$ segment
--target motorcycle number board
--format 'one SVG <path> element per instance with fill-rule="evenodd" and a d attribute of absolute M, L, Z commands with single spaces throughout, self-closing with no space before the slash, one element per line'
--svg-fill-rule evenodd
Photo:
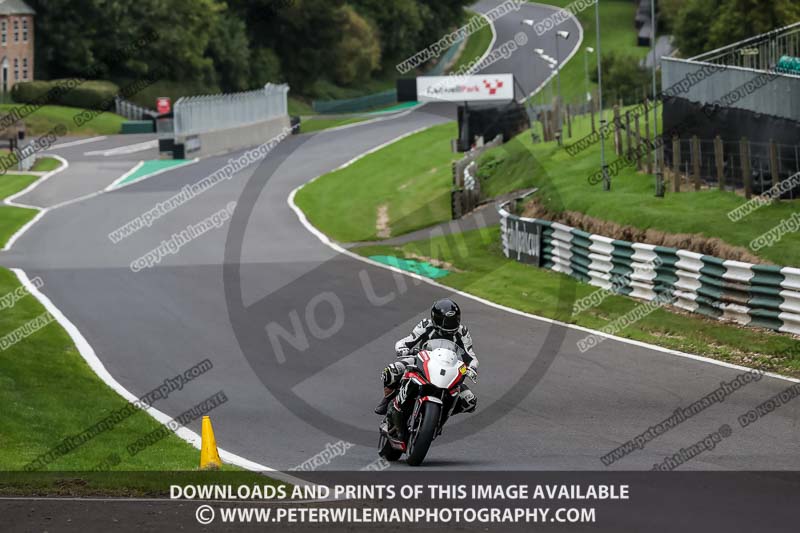
<path fill-rule="evenodd" d="M 423 102 L 434 102 L 505 101 L 514 100 L 514 78 L 512 74 L 489 74 L 487 75 L 453 76 L 423 76 L 417 78 L 417 100 Z"/>

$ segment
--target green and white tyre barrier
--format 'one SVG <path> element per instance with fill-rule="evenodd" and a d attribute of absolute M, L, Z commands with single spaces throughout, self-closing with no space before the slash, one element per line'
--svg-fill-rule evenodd
<path fill-rule="evenodd" d="M 507 212 L 505 203 L 497 208 L 501 216 L 501 233 L 504 253 L 507 257 L 522 261 L 514 245 L 521 224 L 538 231 L 539 253 L 538 266 L 562 273 L 601 288 L 642 300 L 653 301 L 660 293 L 674 296 L 673 305 L 684 310 L 720 320 L 800 335 L 800 268 L 759 265 L 722 259 L 685 250 L 619 240 L 586 232 L 563 224 L 540 219 L 520 217 Z"/>

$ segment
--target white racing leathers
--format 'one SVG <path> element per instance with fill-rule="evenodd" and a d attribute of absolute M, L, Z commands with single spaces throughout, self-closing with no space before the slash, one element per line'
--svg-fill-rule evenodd
<path fill-rule="evenodd" d="M 396 390 L 405 371 L 407 366 L 414 363 L 413 350 L 419 347 L 427 341 L 441 338 L 453 341 L 464 350 L 466 356 L 464 363 L 476 371 L 478 367 L 478 359 L 474 351 L 472 339 L 467 327 L 463 325 L 459 326 L 458 330 L 452 334 L 439 331 L 430 319 L 425 318 L 417 324 L 409 335 L 397 341 L 395 348 L 398 360 L 392 363 L 384 369 L 382 376 L 384 387 Z M 475 410 L 477 403 L 477 398 L 464 382 L 461 386 L 461 392 L 459 396 L 459 402 L 455 409 L 454 414 L 460 412 L 471 412 Z"/>

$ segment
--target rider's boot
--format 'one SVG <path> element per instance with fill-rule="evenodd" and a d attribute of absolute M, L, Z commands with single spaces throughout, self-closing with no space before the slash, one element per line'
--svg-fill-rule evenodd
<path fill-rule="evenodd" d="M 390 402 L 394 397 L 397 390 L 396 388 L 384 387 L 384 397 L 375 409 L 374 412 L 379 415 L 387 415 L 388 406 Z"/>
<path fill-rule="evenodd" d="M 405 443 L 406 437 L 405 424 L 404 424 L 402 411 L 397 409 L 394 402 L 392 402 L 388 409 L 387 419 L 389 423 L 389 433 L 396 438 L 397 438 Z"/>

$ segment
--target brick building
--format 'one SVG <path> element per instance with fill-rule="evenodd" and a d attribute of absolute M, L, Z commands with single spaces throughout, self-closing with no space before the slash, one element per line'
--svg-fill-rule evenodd
<path fill-rule="evenodd" d="M 4 93 L 9 92 L 15 83 L 21 81 L 29 81 L 33 80 L 34 58 L 34 21 L 35 11 L 22 0 L 0 0 L 0 90 Z"/>

